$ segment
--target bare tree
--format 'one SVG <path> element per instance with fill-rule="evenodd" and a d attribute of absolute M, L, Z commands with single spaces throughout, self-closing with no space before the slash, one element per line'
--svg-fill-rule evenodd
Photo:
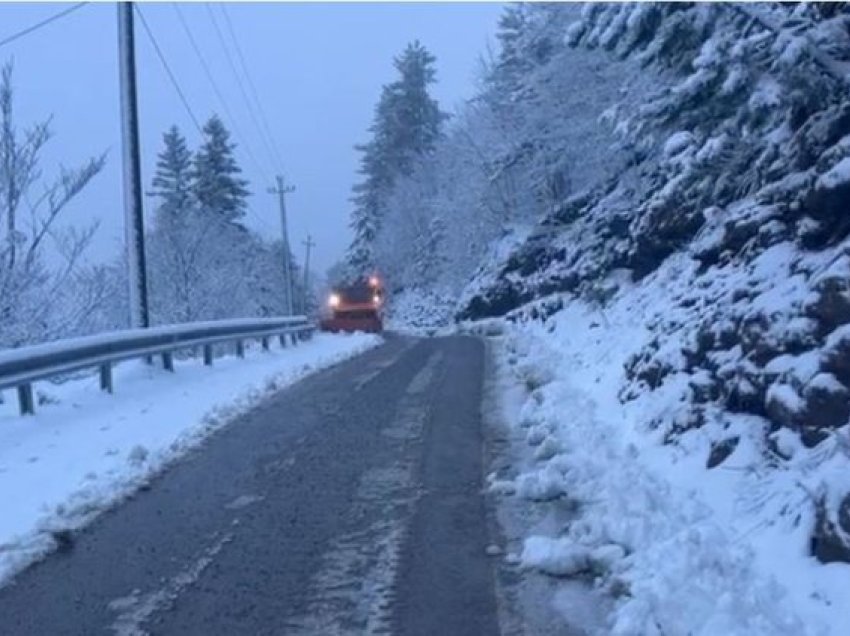
<path fill-rule="evenodd" d="M 88 285 L 98 277 L 83 275 L 81 258 L 96 229 L 96 223 L 82 229 L 58 228 L 57 220 L 68 205 L 105 165 L 105 154 L 92 158 L 81 167 L 72 169 L 62 167 L 54 180 L 45 180 L 39 166 L 40 153 L 51 136 L 49 119 L 22 131 L 16 128 L 13 105 L 12 64 L 6 64 L 0 74 L 0 347 L 18 346 L 29 342 L 52 339 L 75 332 L 86 315 L 103 298 L 95 286 Z M 59 265 L 49 265 L 46 256 L 48 246 L 53 246 Z M 80 285 L 87 286 L 81 294 Z"/>

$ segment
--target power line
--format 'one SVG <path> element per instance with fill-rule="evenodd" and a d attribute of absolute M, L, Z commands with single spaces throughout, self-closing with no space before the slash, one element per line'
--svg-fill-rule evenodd
<path fill-rule="evenodd" d="M 202 138 L 206 136 L 186 97 L 168 63 L 163 52 L 159 46 L 141 10 L 137 4 L 134 4 L 135 11 L 139 16 L 146 32 L 170 80 L 186 110 Z M 249 208 L 247 213 L 270 230 L 269 224 L 257 215 Z"/>
<path fill-rule="evenodd" d="M 258 133 L 268 157 L 273 167 L 279 163 L 273 143 L 268 134 L 268 129 L 264 129 L 248 93 L 243 82 L 236 64 L 233 59 L 230 47 L 225 44 L 222 33 L 216 26 L 227 56 L 230 67 L 235 77 L 253 124 Z M 251 89 L 251 79 L 249 75 L 237 40 L 228 16 L 224 10 L 223 6 L 219 4 L 219 9 L 227 25 L 233 46 L 237 54 L 247 82 Z M 207 2 L 207 6 L 212 16 L 212 10 Z M 277 165 L 276 171 L 281 171 L 281 166 Z"/>
<path fill-rule="evenodd" d="M 134 4 L 135 11 L 139 16 L 143 26 L 172 84 L 191 119 L 201 136 L 205 136 L 203 130 L 178 82 L 167 61 L 154 36 L 139 6 Z"/>
<path fill-rule="evenodd" d="M 207 11 L 225 55 L 231 70 L 235 78 L 239 90 L 245 103 L 248 113 L 261 140 L 264 144 L 272 164 L 275 163 L 273 152 L 257 119 L 255 112 L 234 61 L 221 29 L 209 3 L 205 3 Z"/>
<path fill-rule="evenodd" d="M 90 3 L 86 2 L 79 2 L 25 29 L 7 37 L 0 41 L 0 47 L 4 46 L 41 28 L 79 9 L 83 6 Z"/>
<path fill-rule="evenodd" d="M 236 135 L 245 149 L 248 156 L 260 174 L 261 178 L 268 182 L 267 174 L 238 129 L 237 121 L 229 107 L 227 101 L 218 86 L 210 69 L 205 60 L 184 16 L 177 3 L 172 3 L 189 41 L 217 97 L 221 103 Z M 270 224 L 248 207 L 247 213 L 267 230 L 272 231 Z"/>
<path fill-rule="evenodd" d="M 250 73 L 228 12 L 225 5 L 221 4 L 219 9 L 223 15 L 236 52 L 259 113 L 261 122 L 268 138 L 271 143 L 271 148 L 278 165 L 278 171 L 283 171 L 283 162 L 270 127 L 255 84 Z"/>
<path fill-rule="evenodd" d="M 253 123 L 273 164 L 277 163 L 278 172 L 283 172 L 283 162 L 278 151 L 260 100 L 259 95 L 250 73 L 230 17 L 223 4 L 219 6 L 241 67 L 254 99 L 254 103 L 260 115 L 261 126 L 258 122 L 254 109 L 242 82 L 232 56 L 210 6 L 206 3 L 208 12 L 237 83 L 241 94 Z M 284 237 L 287 232 L 284 228 Z M 285 244 L 288 239 L 284 239 Z"/>
<path fill-rule="evenodd" d="M 215 79 L 195 39 L 180 7 L 178 3 L 173 2 L 171 3 L 177 14 L 178 18 L 189 41 L 207 78 L 224 110 L 229 122 L 246 153 L 264 180 L 268 182 L 268 177 L 258 161 L 247 141 L 241 133 L 237 121 Z"/>

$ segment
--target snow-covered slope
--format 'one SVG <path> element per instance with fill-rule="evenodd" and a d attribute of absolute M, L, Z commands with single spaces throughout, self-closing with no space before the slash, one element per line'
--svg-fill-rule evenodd
<path fill-rule="evenodd" d="M 596 107 L 612 133 L 611 161 L 622 168 L 587 188 L 569 190 L 545 212 L 527 238 L 501 258 L 483 264 L 460 298 L 456 317 L 465 322 L 493 318 L 507 325 L 506 358 L 530 391 L 522 421 L 540 451 L 540 470 L 517 479 L 516 491 L 532 500 L 555 496 L 576 497 L 583 515 L 554 536 L 529 541 L 522 556 L 527 565 L 563 577 L 592 571 L 619 601 L 611 629 L 620 634 L 850 634 L 850 391 L 850 15 L 843 4 L 588 4 L 579 15 L 555 7 L 527 9 L 532 17 L 508 41 L 529 44 L 524 64 L 570 73 L 568 48 L 616 63 L 636 64 L 641 77 L 624 81 L 622 93 Z M 514 108 L 533 112 L 546 94 L 540 85 L 522 85 L 510 95 Z M 546 147 L 538 147 L 537 175 L 525 184 L 530 191 L 559 172 Z"/>
<path fill-rule="evenodd" d="M 715 403 L 695 409 L 690 400 L 693 375 L 674 371 L 653 391 L 636 391 L 626 399 L 630 358 L 655 337 L 652 325 L 670 304 L 667 300 L 688 287 L 687 258 L 672 258 L 661 269 L 636 286 L 624 286 L 603 308 L 575 300 L 545 320 L 524 321 L 508 327 L 498 350 L 502 374 L 523 388 L 527 396 L 514 425 L 523 431 L 537 461 L 533 469 L 494 482 L 494 492 L 526 499 L 532 507 L 557 498 L 575 503 L 576 518 L 553 533 L 528 537 L 519 557 L 526 567 L 552 576 L 585 579 L 616 600 L 607 633 L 625 635 L 759 635 L 846 634 L 850 628 L 850 567 L 842 563 L 821 564 L 810 553 L 810 538 L 824 509 L 817 504 L 827 498 L 829 510 L 850 488 L 850 429 L 846 426 L 812 449 L 784 428 L 772 434 L 769 421 L 746 413 L 732 413 Z M 685 331 L 665 340 L 669 349 L 686 344 Z M 779 460 L 773 447 L 778 447 L 790 458 Z M 674 312 L 665 319 L 687 318 Z"/>

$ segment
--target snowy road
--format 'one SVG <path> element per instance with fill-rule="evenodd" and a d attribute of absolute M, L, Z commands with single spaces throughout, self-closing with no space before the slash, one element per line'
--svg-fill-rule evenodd
<path fill-rule="evenodd" d="M 484 348 L 475 338 L 398 339 L 284 390 L 214 436 L 125 504 L 101 516 L 57 553 L 28 570 L 0 592 L 0 633 L 68 635 L 123 634 L 497 634 L 498 630 L 492 557 L 487 557 L 488 525 L 482 493 L 481 402 Z"/>

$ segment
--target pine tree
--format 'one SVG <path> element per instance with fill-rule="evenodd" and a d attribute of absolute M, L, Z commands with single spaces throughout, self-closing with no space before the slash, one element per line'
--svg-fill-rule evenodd
<path fill-rule="evenodd" d="M 184 215 L 192 206 L 192 157 L 185 139 L 176 126 L 172 126 L 163 136 L 164 147 L 158 156 L 155 176 L 152 181 L 152 189 L 148 195 L 159 198 L 159 204 L 157 208 L 157 223 L 167 223 L 175 219 L 179 215 Z"/>
<path fill-rule="evenodd" d="M 431 151 L 440 135 L 441 125 L 446 117 L 428 91 L 428 87 L 436 80 L 435 57 L 416 40 L 407 46 L 404 52 L 393 61 L 401 78 L 383 87 L 370 131 L 372 138 L 368 143 L 357 147 L 362 153 L 360 172 L 364 181 L 354 186 L 352 200 L 355 205 L 351 224 L 355 237 L 348 251 L 348 263 L 353 275 L 359 275 L 374 267 L 374 242 L 381 225 L 385 204 L 397 177 L 411 175 L 417 160 Z"/>
<path fill-rule="evenodd" d="M 241 171 L 234 157 L 235 144 L 230 142 L 230 135 L 219 118 L 213 115 L 203 127 L 205 141 L 194 157 L 193 182 L 194 196 L 202 212 L 216 215 L 225 222 L 235 222 L 245 215 L 246 208 L 246 199 L 249 194 L 246 181 L 240 177 Z"/>
<path fill-rule="evenodd" d="M 164 135 L 165 147 L 160 154 L 151 194 L 160 199 L 156 222 L 149 236 L 149 262 L 152 314 L 156 322 L 165 323 L 221 318 L 253 314 L 254 287 L 245 283 L 255 275 L 257 259 L 253 258 L 258 243 L 238 221 L 245 214 L 247 189 L 233 154 L 234 146 L 229 140 L 229 134 L 217 117 L 212 117 L 204 127 L 205 141 L 193 158 L 178 130 L 174 127 Z"/>
<path fill-rule="evenodd" d="M 408 45 L 403 54 L 395 59 L 394 66 L 402 77 L 390 86 L 390 96 L 382 106 L 388 111 L 384 113 L 386 125 L 388 151 L 390 159 L 395 159 L 399 172 L 406 176 L 410 174 L 415 158 L 432 150 L 440 132 L 441 124 L 447 116 L 440 111 L 436 101 L 428 94 L 428 86 L 436 81 L 434 66 L 436 59 L 418 40 Z"/>
<path fill-rule="evenodd" d="M 507 6 L 499 19 L 496 37 L 499 43 L 499 51 L 497 60 L 491 70 L 488 80 L 503 99 L 510 100 L 514 94 L 521 85 L 523 76 L 529 71 L 531 66 L 525 56 L 523 49 L 523 36 L 527 29 L 527 6 L 522 4 L 516 4 Z"/>

